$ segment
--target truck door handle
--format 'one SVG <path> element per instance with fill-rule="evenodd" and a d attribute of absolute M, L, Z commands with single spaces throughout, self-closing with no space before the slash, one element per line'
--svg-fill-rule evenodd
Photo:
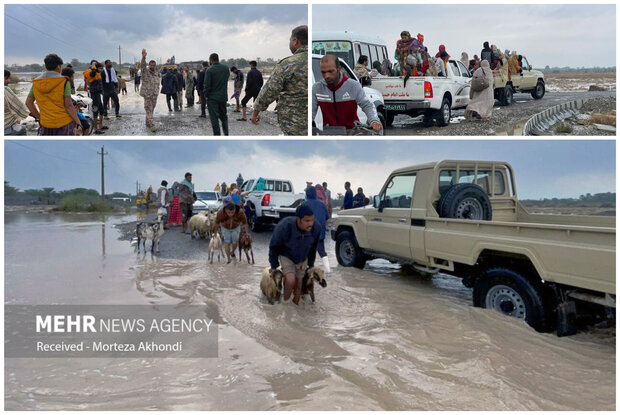
<path fill-rule="evenodd" d="M 400 217 L 399 222 L 404 223 L 408 222 L 407 221 L 407 219 L 403 218 L 401 218 Z"/>
<path fill-rule="evenodd" d="M 372 221 L 374 221 L 381 222 L 382 220 L 382 218 L 373 218 Z"/>

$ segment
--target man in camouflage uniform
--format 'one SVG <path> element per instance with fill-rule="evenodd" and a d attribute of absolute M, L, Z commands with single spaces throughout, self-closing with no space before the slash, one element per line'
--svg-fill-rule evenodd
<path fill-rule="evenodd" d="M 151 59 L 147 67 L 146 58 L 147 53 L 145 49 L 142 50 L 141 71 L 141 83 L 140 94 L 144 99 L 144 106 L 146 114 L 146 124 L 154 133 L 157 129 L 154 122 L 153 114 L 159 93 L 159 86 L 160 80 L 155 61 Z"/>
<path fill-rule="evenodd" d="M 260 92 L 256 100 L 252 117 L 252 123 L 259 126 L 260 120 L 259 112 L 266 110 L 274 100 L 278 100 L 277 111 L 279 125 L 285 135 L 302 135 L 307 136 L 308 132 L 307 117 L 308 105 L 307 101 L 308 91 L 308 49 L 307 45 L 308 37 L 308 27 L 304 25 L 294 28 L 288 45 L 293 55 L 281 60 L 276 66 L 271 76 Z"/>

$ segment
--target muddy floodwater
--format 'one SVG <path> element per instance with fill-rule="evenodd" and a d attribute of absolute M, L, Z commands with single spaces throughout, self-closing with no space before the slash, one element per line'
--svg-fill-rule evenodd
<path fill-rule="evenodd" d="M 326 288 L 316 287 L 317 303 L 270 305 L 260 297 L 260 272 L 266 264 L 270 231 L 254 235 L 255 266 L 246 262 L 206 264 L 207 241 L 192 240 L 174 227 L 163 236 L 160 255 L 137 253 L 129 241 L 119 239 L 118 223 L 136 221 L 136 216 L 71 215 L 5 212 L 5 304 L 211 304 L 218 309 L 219 357 L 196 359 L 92 358 L 78 359 L 44 358 L 5 358 L 5 409 L 10 410 L 132 410 L 144 409 L 191 410 L 547 410 L 616 410 L 616 380 L 615 332 L 584 332 L 560 339 L 553 334 L 539 334 L 520 321 L 490 311 L 471 307 L 470 291 L 455 278 L 440 274 L 432 278 L 404 274 L 399 267 L 380 260 L 370 262 L 365 270 L 337 267 L 332 240 L 325 243 L 333 269 Z"/>

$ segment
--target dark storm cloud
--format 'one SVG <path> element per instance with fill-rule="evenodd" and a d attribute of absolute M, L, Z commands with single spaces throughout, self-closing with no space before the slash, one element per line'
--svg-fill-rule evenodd
<path fill-rule="evenodd" d="M 174 26 L 182 18 L 215 22 L 230 26 L 230 34 L 244 29 L 261 21 L 267 24 L 289 24 L 293 26 L 307 23 L 307 5 L 250 5 L 244 4 L 228 5 L 81 5 L 18 4 L 5 6 L 5 56 L 43 56 L 53 50 L 65 55 L 76 57 L 76 50 L 81 50 L 84 55 L 79 58 L 84 60 L 100 51 L 113 51 L 121 44 L 157 39 L 164 30 Z M 195 39 L 199 45 L 202 39 Z"/>

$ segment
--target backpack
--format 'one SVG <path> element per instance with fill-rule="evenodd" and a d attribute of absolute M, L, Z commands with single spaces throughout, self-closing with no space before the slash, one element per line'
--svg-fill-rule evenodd
<path fill-rule="evenodd" d="M 489 87 L 489 82 L 486 77 L 485 74 L 484 70 L 482 69 L 483 76 L 479 76 L 474 75 L 471 82 L 471 89 L 475 92 L 480 92 Z"/>

